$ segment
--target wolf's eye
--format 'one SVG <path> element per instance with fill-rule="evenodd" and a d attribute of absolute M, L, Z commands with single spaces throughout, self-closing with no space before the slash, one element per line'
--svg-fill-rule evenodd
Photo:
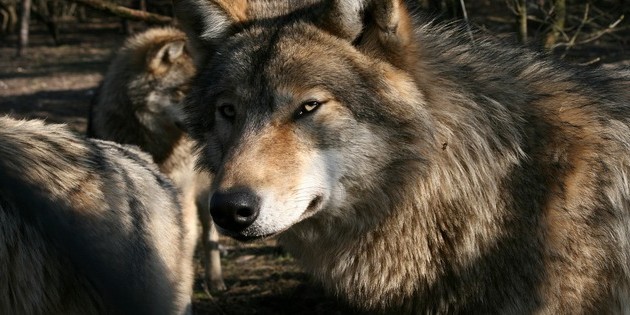
<path fill-rule="evenodd" d="M 234 105 L 230 104 L 223 104 L 218 107 L 218 109 L 219 113 L 225 118 L 229 120 L 231 120 L 235 117 L 236 113 L 236 111 Z"/>
<path fill-rule="evenodd" d="M 321 102 L 312 100 L 313 101 L 308 101 L 302 104 L 298 110 L 295 115 L 296 118 L 299 118 L 311 113 L 318 109 L 321 105 L 322 104 Z"/>

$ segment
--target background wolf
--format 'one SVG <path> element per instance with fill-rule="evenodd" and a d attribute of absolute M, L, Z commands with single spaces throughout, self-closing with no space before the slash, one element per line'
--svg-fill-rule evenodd
<path fill-rule="evenodd" d="M 415 18 L 401 1 L 241 1 L 179 0 L 174 2 L 179 19 L 186 25 L 198 53 L 199 72 L 186 104 L 190 129 L 203 150 L 201 163 L 216 172 L 211 203 L 212 217 L 225 233 L 240 239 L 255 239 L 280 233 L 284 244 L 318 280 L 353 304 L 367 310 L 424 313 L 628 313 L 630 270 L 630 117 L 628 79 L 586 69 L 573 69 L 521 49 L 502 46 L 481 40 L 471 43 L 459 31 Z"/>
<path fill-rule="evenodd" d="M 208 207 L 208 185 L 211 177 L 209 173 L 195 170 L 195 160 L 192 140 L 181 130 L 183 116 L 179 105 L 188 88 L 188 82 L 194 74 L 194 66 L 185 44 L 185 34 L 177 29 L 167 28 L 154 28 L 129 38 L 111 63 L 90 110 L 88 136 L 128 144 L 136 145 L 153 156 L 161 171 L 171 178 L 183 195 L 183 207 L 190 211 L 198 211 L 202 226 L 202 234 L 206 282 L 211 290 L 224 290 L 225 286 L 222 278 L 218 244 L 218 234 L 210 218 Z"/>
<path fill-rule="evenodd" d="M 88 140 L 73 134 L 62 125 L 45 125 L 40 121 L 20 121 L 0 116 L 0 314 L 189 314 L 193 281 L 193 254 L 196 241 L 196 213 L 182 212 L 176 190 L 154 165 L 149 156 L 135 149 L 104 141 Z"/>

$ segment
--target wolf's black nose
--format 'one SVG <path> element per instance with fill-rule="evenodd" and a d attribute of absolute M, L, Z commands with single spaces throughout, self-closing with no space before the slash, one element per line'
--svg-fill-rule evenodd
<path fill-rule="evenodd" d="M 253 193 L 246 191 L 235 191 L 233 192 L 215 192 L 212 197 L 210 203 L 210 212 L 215 223 L 222 228 L 234 232 L 239 232 L 250 226 L 256 219 L 259 213 L 259 198 Z"/>

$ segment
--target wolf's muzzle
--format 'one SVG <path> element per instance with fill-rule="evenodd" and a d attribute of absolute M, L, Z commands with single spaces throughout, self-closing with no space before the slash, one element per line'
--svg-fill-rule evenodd
<path fill-rule="evenodd" d="M 210 203 L 210 209 L 211 215 L 214 221 L 219 227 L 232 232 L 239 232 L 247 228 L 255 221 L 259 214 L 260 202 L 260 198 L 255 194 L 247 190 L 237 190 L 239 191 L 215 192 L 212 197 Z"/>

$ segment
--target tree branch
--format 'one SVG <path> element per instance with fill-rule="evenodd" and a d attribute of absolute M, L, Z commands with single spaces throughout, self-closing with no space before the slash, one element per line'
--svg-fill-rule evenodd
<path fill-rule="evenodd" d="M 128 8 L 123 6 L 118 5 L 112 2 L 100 0 L 68 0 L 91 7 L 95 9 L 108 12 L 126 19 L 158 24 L 169 24 L 174 21 L 171 17 L 161 15 Z"/>

